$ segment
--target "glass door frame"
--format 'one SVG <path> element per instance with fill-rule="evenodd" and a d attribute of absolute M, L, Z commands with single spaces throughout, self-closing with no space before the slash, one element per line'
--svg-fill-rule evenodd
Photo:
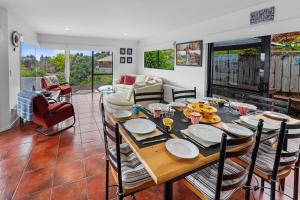
<path fill-rule="evenodd" d="M 114 67 L 113 63 L 114 65 L 113 60 L 114 56 L 113 55 L 113 51 L 111 51 L 112 55 L 112 73 L 105 73 L 107 74 L 101 73 L 95 73 L 94 68 L 95 70 L 95 51 L 92 51 L 92 63 L 91 68 L 92 66 L 91 72 L 92 78 L 91 76 L 92 80 L 91 89 L 92 93 L 94 93 L 94 77 L 97 76 L 105 75 L 109 75 L 113 76 L 113 70 L 114 68 L 113 65 Z"/>

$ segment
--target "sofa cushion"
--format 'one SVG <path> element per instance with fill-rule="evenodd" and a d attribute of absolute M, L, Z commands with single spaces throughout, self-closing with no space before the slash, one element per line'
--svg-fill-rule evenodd
<path fill-rule="evenodd" d="M 144 75 L 136 75 L 136 81 L 135 79 L 136 84 L 138 82 L 145 82 L 146 76 Z"/>
<path fill-rule="evenodd" d="M 123 75 L 121 75 L 119 81 L 120 84 L 124 84 L 125 76 Z"/>
<path fill-rule="evenodd" d="M 133 85 L 135 83 L 136 77 L 134 76 L 129 75 L 125 75 L 124 82 L 124 84 L 129 85 Z"/>

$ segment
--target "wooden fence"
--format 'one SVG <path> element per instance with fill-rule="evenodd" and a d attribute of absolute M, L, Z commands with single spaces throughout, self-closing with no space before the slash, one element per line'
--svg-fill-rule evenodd
<path fill-rule="evenodd" d="M 240 56 L 233 54 L 229 55 L 214 55 L 214 66 L 213 70 L 214 78 L 214 83 L 233 86 L 252 87 L 257 88 L 259 82 L 260 72 L 260 56 Z M 279 55 L 274 55 L 271 57 L 270 70 L 270 77 L 269 84 L 270 88 L 275 88 L 279 92 L 296 93 L 300 93 L 300 64 L 296 64 L 297 55 L 289 55 L 285 56 Z"/>
<path fill-rule="evenodd" d="M 298 56 L 292 55 L 283 56 L 281 55 L 274 55 L 271 57 L 270 74 L 270 78 L 269 83 L 270 87 L 275 88 L 278 92 L 299 93 L 300 93 L 300 64 L 296 64 L 296 57 Z"/>

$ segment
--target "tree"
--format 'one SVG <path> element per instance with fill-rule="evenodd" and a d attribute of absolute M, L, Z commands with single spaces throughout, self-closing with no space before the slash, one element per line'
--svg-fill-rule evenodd
<path fill-rule="evenodd" d="M 56 72 L 63 72 L 65 67 L 65 54 L 57 54 L 57 55 L 50 58 L 50 62 L 54 67 Z"/>

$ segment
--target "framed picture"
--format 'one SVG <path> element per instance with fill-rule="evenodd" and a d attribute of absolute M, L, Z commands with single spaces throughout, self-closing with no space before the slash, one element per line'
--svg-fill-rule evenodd
<path fill-rule="evenodd" d="M 132 55 L 132 48 L 127 48 L 127 55 Z"/>
<path fill-rule="evenodd" d="M 120 63 L 125 63 L 125 57 L 120 57 Z"/>
<path fill-rule="evenodd" d="M 125 55 L 126 53 L 126 48 L 120 48 L 120 53 L 121 55 Z"/>
<path fill-rule="evenodd" d="M 174 70 L 174 61 L 175 53 L 174 49 L 166 49 L 162 50 L 148 51 L 144 52 L 144 67 L 146 68 L 150 68 L 166 70 Z"/>
<path fill-rule="evenodd" d="M 176 44 L 176 65 L 187 66 L 202 66 L 202 60 L 203 42 L 202 40 L 200 41 L 195 41 L 183 43 Z"/>
<path fill-rule="evenodd" d="M 132 63 L 132 57 L 127 57 L 127 63 Z"/>

